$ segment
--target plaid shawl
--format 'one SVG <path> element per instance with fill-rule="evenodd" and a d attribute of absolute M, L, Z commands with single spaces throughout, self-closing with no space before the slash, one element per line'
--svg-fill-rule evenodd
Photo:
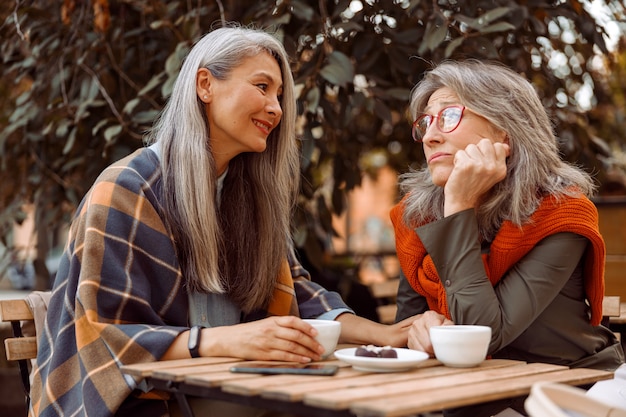
<path fill-rule="evenodd" d="M 143 416 L 158 416 L 167 414 L 166 402 L 140 400 L 131 394 L 140 382 L 120 373 L 121 365 L 159 360 L 180 333 L 188 329 L 188 297 L 172 240 L 162 220 L 161 189 L 161 172 L 156 154 L 149 150 L 142 149 L 112 165 L 102 173 L 81 203 L 71 227 L 68 242 L 57 275 L 45 325 L 38 342 L 38 366 L 33 375 L 29 416 L 108 416 L 132 413 Z M 312 318 L 332 309 L 346 307 L 337 293 L 330 293 L 308 280 L 308 274 L 298 264 L 288 268 L 285 262 L 278 281 L 275 300 L 265 314 L 298 314 L 298 303 L 302 314 Z"/>

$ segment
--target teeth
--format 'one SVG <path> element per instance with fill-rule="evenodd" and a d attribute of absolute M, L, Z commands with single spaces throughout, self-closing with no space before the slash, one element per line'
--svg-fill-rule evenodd
<path fill-rule="evenodd" d="M 254 121 L 253 123 L 258 126 L 265 129 L 269 129 L 270 127 L 270 126 L 264 123 L 258 121 Z"/>

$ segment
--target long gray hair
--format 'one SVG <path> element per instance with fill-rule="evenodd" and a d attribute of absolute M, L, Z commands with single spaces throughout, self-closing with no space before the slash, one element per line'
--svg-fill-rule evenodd
<path fill-rule="evenodd" d="M 528 222 L 530 216 L 538 207 L 543 197 L 549 195 L 563 196 L 573 194 L 573 187 L 589 197 L 594 192 L 595 186 L 590 176 L 582 170 L 567 163 L 560 158 L 558 146 L 548 115 L 531 83 L 522 76 L 501 64 L 468 60 L 464 61 L 447 61 L 430 70 L 413 89 L 410 104 L 411 115 L 415 118 L 423 112 L 431 95 L 440 88 L 447 87 L 455 92 L 461 103 L 485 118 L 497 129 L 504 131 L 509 139 L 510 155 L 507 161 L 507 174 L 505 179 L 495 185 L 490 193 L 476 210 L 480 232 L 483 239 L 492 240 L 504 220 L 509 220 L 520 226 Z M 402 194 L 407 193 L 404 221 L 410 226 L 442 218 L 444 199 L 443 187 L 434 185 L 428 167 L 402 174 L 400 186 Z"/>
<path fill-rule="evenodd" d="M 149 141 L 160 142 L 166 218 L 176 243 L 177 255 L 190 290 L 225 293 L 246 312 L 266 306 L 271 296 L 281 263 L 286 259 L 290 232 L 290 220 L 299 188 L 299 154 L 295 137 L 296 103 L 293 79 L 284 47 L 274 36 L 261 30 L 232 25 L 211 31 L 197 42 L 186 57 L 176 81 L 170 98 L 149 136 Z M 261 153 L 242 153 L 230 161 L 219 206 L 216 202 L 217 171 L 212 154 L 209 127 L 204 105 L 196 93 L 196 75 L 199 68 L 207 68 L 217 79 L 227 79 L 233 70 L 245 59 L 265 52 L 270 53 L 277 61 L 282 72 L 283 92 L 280 104 L 283 112 L 281 122 L 268 137 L 266 150 Z"/>

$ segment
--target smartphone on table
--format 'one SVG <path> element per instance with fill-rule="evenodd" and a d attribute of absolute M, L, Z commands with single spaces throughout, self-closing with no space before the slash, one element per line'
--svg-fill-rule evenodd
<path fill-rule="evenodd" d="M 268 375 L 282 374 L 314 375 L 331 376 L 336 374 L 339 367 L 336 365 L 322 364 L 316 363 L 310 364 L 288 363 L 256 362 L 243 362 L 235 365 L 230 368 L 230 372 L 241 373 L 270 374 Z"/>

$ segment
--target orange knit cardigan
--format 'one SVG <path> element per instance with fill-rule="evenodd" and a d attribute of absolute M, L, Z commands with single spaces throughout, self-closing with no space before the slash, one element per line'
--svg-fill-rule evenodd
<path fill-rule="evenodd" d="M 572 232 L 586 237 L 591 243 L 585 253 L 584 274 L 586 295 L 591 307 L 591 316 L 590 320 L 593 325 L 598 325 L 602 317 L 602 302 L 604 294 L 604 275 L 605 245 L 598 226 L 598 212 L 593 203 L 583 195 L 577 198 L 565 197 L 559 199 L 552 197 L 545 198 L 528 223 L 521 227 L 516 226 L 509 221 L 504 222 L 493 241 L 488 255 L 483 255 L 485 270 L 490 281 L 495 286 L 508 270 L 533 248 L 543 238 L 561 232 Z M 404 199 L 391 209 L 390 215 L 395 231 L 397 256 L 403 271 L 412 287 L 427 299 L 430 309 L 451 318 L 447 303 L 446 294 L 433 262 L 415 231 L 403 222 Z"/>

